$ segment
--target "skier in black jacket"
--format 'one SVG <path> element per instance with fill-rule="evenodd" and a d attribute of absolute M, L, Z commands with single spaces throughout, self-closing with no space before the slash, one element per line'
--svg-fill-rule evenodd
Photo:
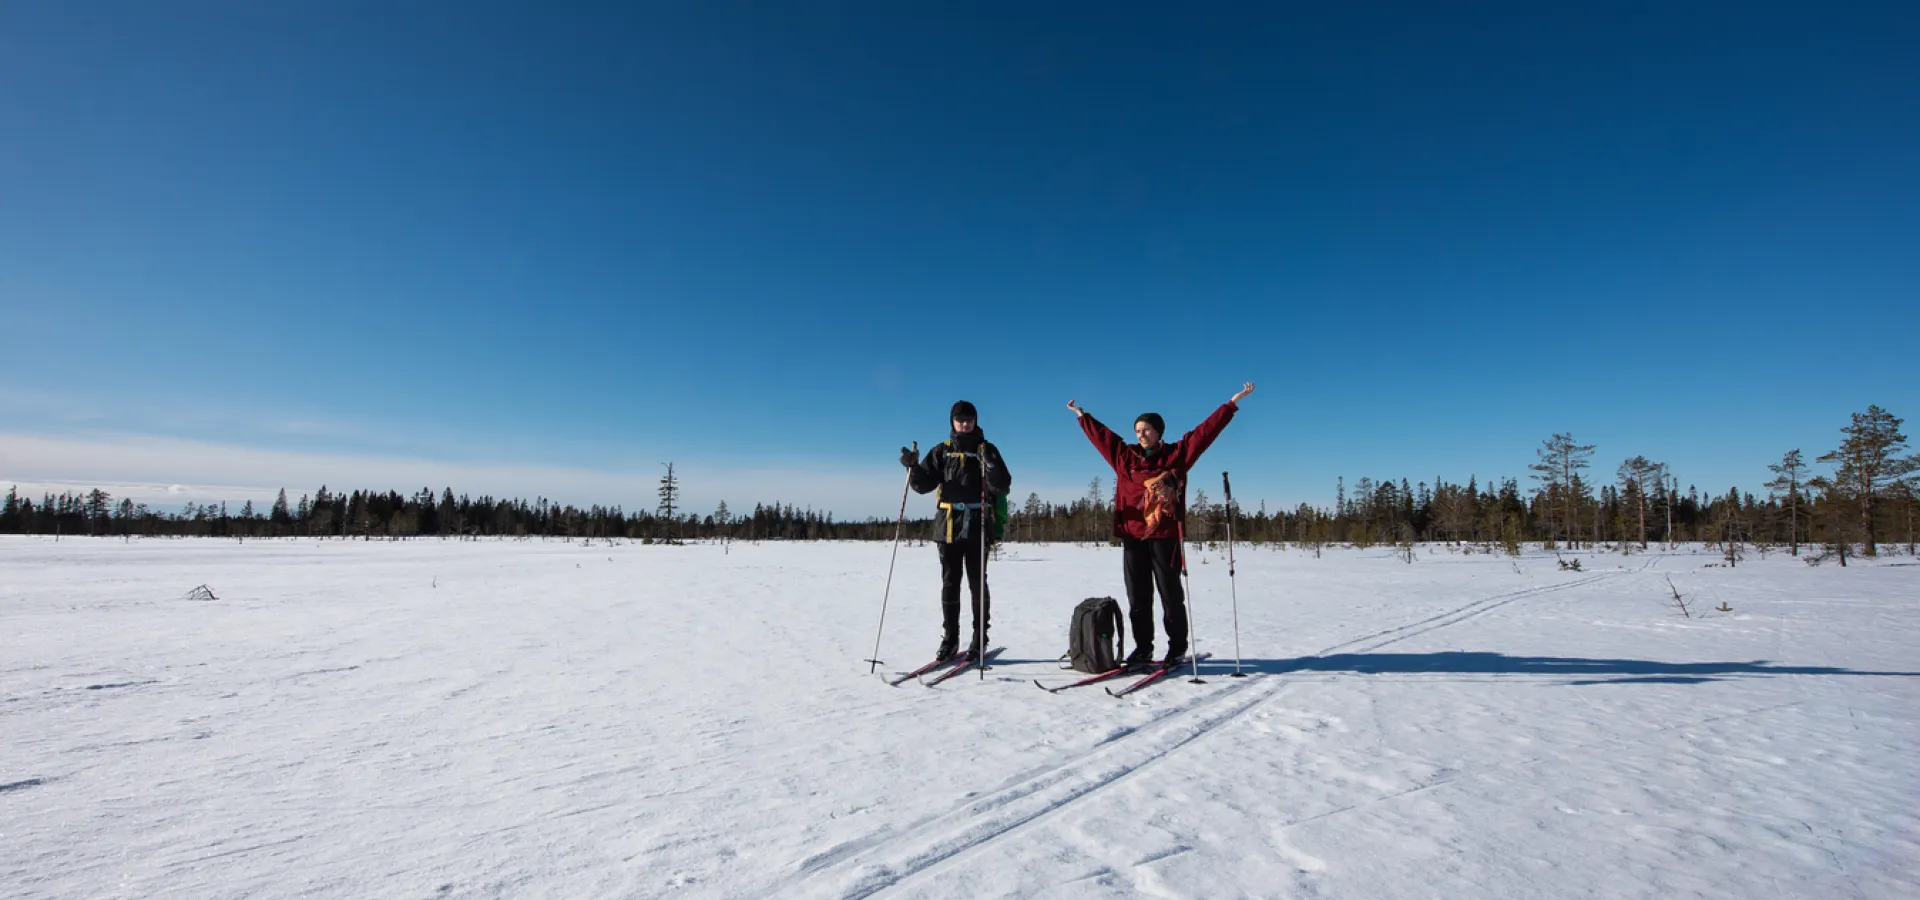
<path fill-rule="evenodd" d="M 958 648 L 959 588 L 963 570 L 972 589 L 973 633 L 967 653 L 985 650 L 991 598 L 984 581 L 985 548 L 978 528 L 984 528 L 988 542 L 992 537 L 995 498 L 1008 494 L 1012 479 L 998 449 L 984 438 L 973 403 L 961 400 L 951 407 L 951 438 L 931 448 L 923 460 L 915 458 L 911 449 L 901 448 L 900 463 L 911 470 L 910 485 L 918 493 L 938 492 L 940 513 L 935 520 L 935 541 L 941 559 L 943 632 L 936 659 L 954 658 Z M 988 495 L 982 504 L 982 468 Z"/>

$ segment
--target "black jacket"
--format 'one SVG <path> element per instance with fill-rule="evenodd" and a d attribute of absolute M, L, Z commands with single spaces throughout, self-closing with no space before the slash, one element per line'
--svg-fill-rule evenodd
<path fill-rule="evenodd" d="M 969 434 L 953 433 L 948 441 L 935 445 L 910 472 L 910 486 L 921 495 L 939 490 L 938 496 L 942 504 L 981 504 L 981 466 L 984 459 L 989 509 L 995 498 L 1007 494 L 1012 486 L 1010 473 L 996 446 L 985 440 L 983 431 L 977 427 Z M 946 533 L 948 514 L 936 518 L 936 532 L 943 537 Z M 942 513 L 954 512 L 943 508 Z"/>

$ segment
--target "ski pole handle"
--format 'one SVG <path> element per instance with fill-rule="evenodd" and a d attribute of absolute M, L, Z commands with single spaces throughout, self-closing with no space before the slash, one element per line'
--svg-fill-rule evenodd
<path fill-rule="evenodd" d="M 1223 503 L 1226 512 L 1228 535 L 1229 576 L 1231 580 L 1234 576 L 1233 543 L 1233 519 L 1234 507 L 1229 476 L 1227 472 L 1223 471 L 1222 475 L 1224 496 Z M 1237 642 L 1237 593 L 1235 604 L 1236 628 L 1236 644 Z M 1238 653 L 1236 648 L 1236 659 Z"/>

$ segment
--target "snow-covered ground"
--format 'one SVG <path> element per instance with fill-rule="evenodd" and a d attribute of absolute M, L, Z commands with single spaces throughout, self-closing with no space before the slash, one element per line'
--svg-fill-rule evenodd
<path fill-rule="evenodd" d="M 1095 688 L 1048 694 L 1071 606 L 1084 597 L 1120 593 L 1118 550 L 1062 545 L 1012 546 L 992 565 L 1001 666 L 933 688 L 889 687 L 869 671 L 889 544 L 781 544 L 673 547 L 545 542 L 134 541 L 0 537 L 0 893 L 10 897 L 769 897 L 1914 898 L 1920 893 L 1920 566 L 1910 557 L 1812 569 L 1780 552 L 1727 570 L 1710 551 L 1579 556 L 1579 573 L 1534 550 L 1520 560 L 1427 547 L 1408 565 L 1388 550 L 1239 550 L 1237 588 L 1244 679 L 1234 679 L 1229 578 L 1222 553 L 1195 554 L 1192 579 L 1205 685 L 1174 678 L 1120 701 Z M 881 650 L 888 670 L 920 664 L 937 643 L 936 558 L 928 545 L 902 547 Z M 1673 608 L 1667 578 L 1696 603 L 1693 620 Z M 204 582 L 218 600 L 181 599 Z"/>

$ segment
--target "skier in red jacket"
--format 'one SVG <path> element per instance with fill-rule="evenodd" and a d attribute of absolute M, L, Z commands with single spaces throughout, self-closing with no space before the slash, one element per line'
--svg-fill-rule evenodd
<path fill-rule="evenodd" d="M 1188 472 L 1236 414 L 1239 402 L 1255 390 L 1250 381 L 1226 403 L 1176 443 L 1163 442 L 1164 420 L 1157 413 L 1145 413 L 1135 419 L 1134 430 L 1138 443 L 1130 445 L 1071 400 L 1067 405 L 1076 415 L 1084 433 L 1114 471 L 1116 480 L 1113 508 L 1114 534 L 1122 541 L 1124 577 L 1136 649 L 1125 660 L 1130 667 L 1151 664 L 1154 650 L 1153 600 L 1156 583 L 1164 606 L 1163 620 L 1168 638 L 1167 664 L 1175 664 L 1187 654 L 1189 629 L 1184 594 L 1179 578 L 1182 564 L 1180 539 L 1185 512 L 1185 483 Z"/>

